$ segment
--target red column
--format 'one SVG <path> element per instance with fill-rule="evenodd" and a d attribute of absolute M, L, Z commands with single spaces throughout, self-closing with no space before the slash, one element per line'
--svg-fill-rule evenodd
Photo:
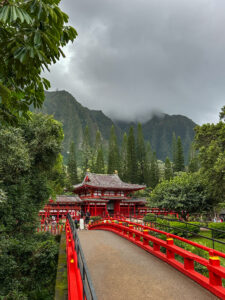
<path fill-rule="evenodd" d="M 105 216 L 107 216 L 107 203 L 105 203 Z"/>
<path fill-rule="evenodd" d="M 97 212 L 96 203 L 95 204 L 95 216 L 97 216 Z"/>

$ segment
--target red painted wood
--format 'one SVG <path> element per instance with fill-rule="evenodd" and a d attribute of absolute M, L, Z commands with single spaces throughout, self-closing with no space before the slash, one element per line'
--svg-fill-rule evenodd
<path fill-rule="evenodd" d="M 225 254 L 223 253 L 185 239 L 153 228 L 144 226 L 136 223 L 123 220 L 120 219 L 114 220 L 105 219 L 105 220 L 93 223 L 94 224 L 89 225 L 89 229 L 98 229 L 111 231 L 125 238 L 135 244 L 169 264 L 201 285 L 220 298 L 225 300 L 225 289 L 222 285 L 222 278 L 225 279 L 225 268 L 220 265 L 219 257 L 225 258 Z M 210 258 L 208 260 L 175 245 L 173 239 L 177 239 L 194 246 L 209 252 Z M 195 271 L 194 266 L 194 261 L 195 261 L 207 267 L 209 272 L 209 278 Z M 158 232 L 165 235 L 168 239 L 165 241 L 149 234 L 149 232 Z M 175 258 L 175 254 L 177 254 L 184 258 L 184 263 L 178 262 Z M 166 254 L 162 253 L 160 250 L 160 246 L 166 248 Z M 153 242 L 153 247 L 149 246 L 149 242 Z M 135 238 L 132 236 L 135 235 Z"/>

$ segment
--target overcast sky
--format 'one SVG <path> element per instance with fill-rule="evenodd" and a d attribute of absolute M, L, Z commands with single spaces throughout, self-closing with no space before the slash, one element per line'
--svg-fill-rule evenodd
<path fill-rule="evenodd" d="M 51 67 L 51 74 L 44 74 L 51 82 L 53 91 L 57 88 L 67 90 L 82 104 L 91 109 L 97 109 L 114 118 L 138 119 L 143 121 L 150 116 L 153 111 L 158 111 L 170 114 L 180 114 L 185 115 L 200 124 L 208 122 L 217 122 L 220 109 L 225 103 L 225 0 L 62 0 L 61 7 L 70 17 L 70 25 L 74 26 L 78 32 L 78 38 L 64 49 L 67 57 Z"/>

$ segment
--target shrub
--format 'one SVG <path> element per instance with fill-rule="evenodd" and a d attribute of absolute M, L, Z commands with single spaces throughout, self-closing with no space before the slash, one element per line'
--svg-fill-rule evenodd
<path fill-rule="evenodd" d="M 144 222 L 151 222 L 156 220 L 156 215 L 151 213 L 149 214 L 147 214 L 143 219 Z"/>
<path fill-rule="evenodd" d="M 225 238 L 225 222 L 220 222 L 222 223 L 209 223 L 208 227 L 212 229 L 222 230 L 221 231 L 223 232 L 217 231 L 215 231 L 213 232 L 214 238 Z"/>
<path fill-rule="evenodd" d="M 190 237 L 191 236 L 199 233 L 200 231 L 200 227 L 193 225 L 200 225 L 200 223 L 196 222 L 185 223 L 177 222 L 169 222 L 169 225 L 174 228 L 169 229 L 169 232 L 173 234 L 186 237 Z M 186 232 L 187 231 L 189 232 Z"/>
<path fill-rule="evenodd" d="M 93 216 L 89 218 L 91 219 L 89 220 L 92 220 L 94 222 L 102 219 L 101 216 Z"/>

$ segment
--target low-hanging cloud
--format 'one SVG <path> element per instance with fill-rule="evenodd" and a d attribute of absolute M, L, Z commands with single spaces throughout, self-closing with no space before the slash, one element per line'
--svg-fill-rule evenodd
<path fill-rule="evenodd" d="M 102 110 L 111 117 L 118 119 L 146 119 L 154 111 L 159 111 L 170 114 L 182 114 L 192 118 L 196 123 L 217 122 L 220 108 L 225 104 L 225 0 L 86 0 L 62 0 L 61 7 L 70 16 L 70 24 L 74 26 L 78 32 L 78 39 L 64 49 L 67 57 L 51 67 L 51 72 L 45 75 L 51 82 L 53 89 L 64 89 L 72 93 L 78 101 L 89 108 Z"/>

